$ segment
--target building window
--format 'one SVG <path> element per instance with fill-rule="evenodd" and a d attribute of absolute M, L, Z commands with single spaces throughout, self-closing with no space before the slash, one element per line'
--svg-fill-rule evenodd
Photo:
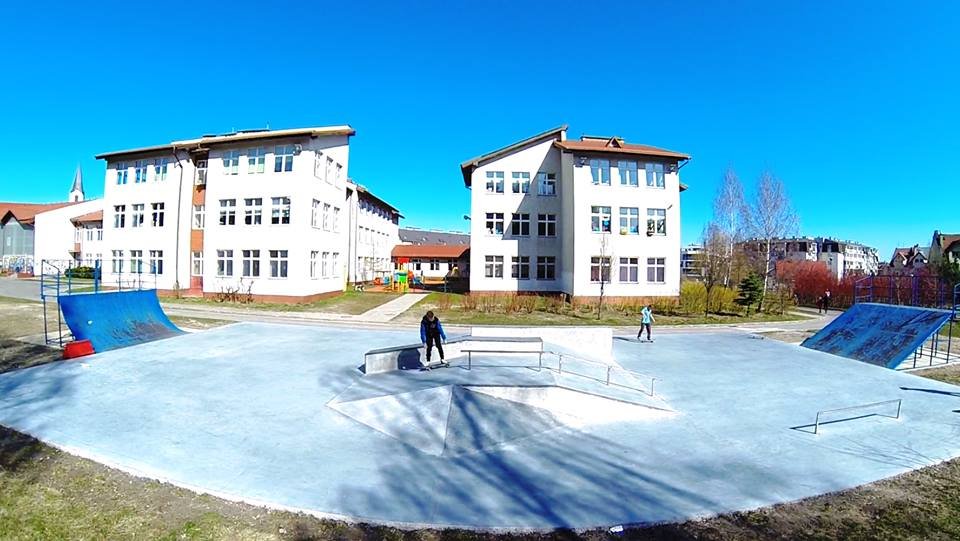
<path fill-rule="evenodd" d="M 192 225 L 194 229 L 202 230 L 205 226 L 205 205 L 202 204 L 198 205 L 193 205 L 193 218 Z"/>
<path fill-rule="evenodd" d="M 96 231 L 96 240 L 101 241 L 103 240 L 103 229 L 101 228 L 97 228 Z"/>
<path fill-rule="evenodd" d="M 342 172 L 343 168 L 341 164 L 337 163 L 336 165 L 335 182 L 339 187 L 342 176 Z"/>
<path fill-rule="evenodd" d="M 154 203 L 151 205 L 152 211 L 152 218 L 151 222 L 153 227 L 163 227 L 164 223 L 164 212 L 165 204 L 161 202 L 159 203 Z"/>
<path fill-rule="evenodd" d="M 292 170 L 294 154 L 294 149 L 293 145 L 279 145 L 275 147 L 275 172 L 291 172 Z"/>
<path fill-rule="evenodd" d="M 260 250 L 241 250 L 242 260 L 242 277 L 251 277 L 255 278 L 260 276 Z"/>
<path fill-rule="evenodd" d="M 262 198 L 244 198 L 244 225 L 260 225 L 262 222 Z"/>
<path fill-rule="evenodd" d="M 288 262 L 288 250 L 270 250 L 270 274 L 271 278 L 287 278 Z"/>
<path fill-rule="evenodd" d="M 632 235 L 639 234 L 639 209 L 635 207 L 620 207 L 620 234 L 623 235 L 630 234 Z"/>
<path fill-rule="evenodd" d="M 271 200 L 272 204 L 271 215 L 271 223 L 275 225 L 280 224 L 290 224 L 290 197 L 273 197 Z"/>
<path fill-rule="evenodd" d="M 639 280 L 639 258 L 633 257 L 621 257 L 619 260 L 619 281 L 626 283 L 637 283 Z"/>
<path fill-rule="evenodd" d="M 607 206 L 591 206 L 591 230 L 594 232 L 611 232 L 611 207 Z"/>
<path fill-rule="evenodd" d="M 325 170 L 325 174 L 324 172 L 326 182 L 331 183 L 333 182 L 334 174 L 334 161 L 329 155 L 326 159 Z"/>
<path fill-rule="evenodd" d="M 340 276 L 340 266 L 339 262 L 340 256 L 339 252 L 334 252 L 332 255 L 332 264 L 331 262 L 332 270 L 332 276 L 336 277 Z"/>
<path fill-rule="evenodd" d="M 511 278 L 522 280 L 530 278 L 530 260 L 529 256 L 515 256 L 511 258 Z"/>
<path fill-rule="evenodd" d="M 320 202 L 314 198 L 311 205 L 311 227 L 316 228 L 320 228 Z"/>
<path fill-rule="evenodd" d="M 219 223 L 221 225 L 235 225 L 236 221 L 236 199 L 222 199 L 218 201 L 220 206 Z"/>
<path fill-rule="evenodd" d="M 236 150 L 231 150 L 229 151 L 224 151 L 222 155 L 224 174 L 229 175 L 238 175 L 240 151 Z"/>
<path fill-rule="evenodd" d="M 644 166 L 646 177 L 646 185 L 649 187 L 664 188 L 665 184 L 664 179 L 664 168 L 663 164 L 657 163 L 646 163 Z"/>
<path fill-rule="evenodd" d="M 323 252 L 321 259 L 321 274 L 325 279 L 331 275 L 329 267 L 329 260 L 330 252 Z"/>
<path fill-rule="evenodd" d="M 530 176 L 529 172 L 512 172 L 512 193 L 529 193 L 530 181 Z"/>
<path fill-rule="evenodd" d="M 537 175 L 538 187 L 538 194 L 542 196 L 552 196 L 556 195 L 556 174 L 554 173 L 539 172 Z"/>
<path fill-rule="evenodd" d="M 557 233 L 557 219 L 555 214 L 538 214 L 538 236 L 545 237 L 555 237 Z"/>
<path fill-rule="evenodd" d="M 135 183 L 147 183 L 147 176 L 149 165 L 147 160 L 136 160 L 134 165 L 135 173 Z"/>
<path fill-rule="evenodd" d="M 217 276 L 222 277 L 233 277 L 233 250 L 217 250 Z"/>
<path fill-rule="evenodd" d="M 127 184 L 128 176 L 128 170 L 126 162 L 119 162 L 116 166 L 116 185 L 123 185 Z"/>
<path fill-rule="evenodd" d="M 666 235 L 666 209 L 647 209 L 647 231 L 649 235 Z"/>
<path fill-rule="evenodd" d="M 130 250 L 130 272 L 136 274 L 142 273 L 143 267 L 143 261 L 142 250 Z"/>
<path fill-rule="evenodd" d="M 594 185 L 611 185 L 610 170 L 610 161 L 607 159 L 595 159 L 597 158 L 589 160 L 591 170 L 592 180 Z"/>
<path fill-rule="evenodd" d="M 318 179 L 324 179 L 324 166 L 325 162 L 323 153 L 320 151 L 315 151 L 314 168 L 314 176 Z"/>
<path fill-rule="evenodd" d="M 555 280 L 556 276 L 556 256 L 537 256 L 537 280 Z"/>
<path fill-rule="evenodd" d="M 591 272 L 590 276 L 591 282 L 597 283 L 602 282 L 610 282 L 610 257 L 591 257 Z"/>
<path fill-rule="evenodd" d="M 437 259 L 431 259 L 429 263 L 429 270 L 434 271 L 439 271 L 440 269 L 440 261 Z"/>
<path fill-rule="evenodd" d="M 191 276 L 203 276 L 203 255 L 202 251 L 193 251 L 191 255 Z"/>
<path fill-rule="evenodd" d="M 123 272 L 123 260 L 124 254 L 122 250 L 112 250 L 111 253 L 112 257 L 111 262 L 111 269 L 114 274 L 119 274 Z"/>
<path fill-rule="evenodd" d="M 166 158 L 158 158 L 154 160 L 154 181 L 165 181 L 167 177 L 169 160 Z"/>
<path fill-rule="evenodd" d="M 420 271 L 421 269 L 421 260 L 419 259 L 413 259 L 412 262 L 414 271 Z"/>
<path fill-rule="evenodd" d="M 163 250 L 149 250 L 149 269 L 150 273 L 155 275 L 159 275 L 163 274 Z"/>
<path fill-rule="evenodd" d="M 318 257 L 319 251 L 310 251 L 309 270 L 309 275 L 312 280 L 318 278 L 317 271 Z"/>
<path fill-rule="evenodd" d="M 488 235 L 502 235 L 504 231 L 504 213 L 486 213 L 486 230 Z"/>
<path fill-rule="evenodd" d="M 503 256 L 485 256 L 485 277 L 490 278 L 503 278 L 503 270 L 504 260 Z"/>
<path fill-rule="evenodd" d="M 665 258 L 647 258 L 647 282 L 654 283 L 665 283 Z"/>
<path fill-rule="evenodd" d="M 486 191 L 489 193 L 504 193 L 504 171 L 488 171 L 486 174 Z"/>
<path fill-rule="evenodd" d="M 114 228 L 125 228 L 125 205 L 118 205 L 114 207 Z"/>
<path fill-rule="evenodd" d="M 195 165 L 195 175 L 194 184 L 198 186 L 206 184 L 207 172 L 207 160 L 196 160 Z"/>
<path fill-rule="evenodd" d="M 620 184 L 623 186 L 629 186 L 636 187 L 639 185 L 638 174 L 638 166 L 637 162 L 633 161 L 620 160 L 618 163 L 618 170 L 620 178 Z"/>
<path fill-rule="evenodd" d="M 143 204 L 133 204 L 131 214 L 131 227 L 143 227 L 145 205 Z"/>
<path fill-rule="evenodd" d="M 323 229 L 329 231 L 330 229 L 330 223 L 331 205 L 324 202 L 323 206 L 322 221 L 322 225 Z"/>
<path fill-rule="evenodd" d="M 530 214 L 526 213 L 512 213 L 511 228 L 511 234 L 514 236 L 529 236 L 530 232 Z"/>
<path fill-rule="evenodd" d="M 260 174 L 265 172 L 265 147 L 257 147 L 247 149 L 248 165 L 248 174 Z"/>
<path fill-rule="evenodd" d="M 333 232 L 339 232 L 340 228 L 339 224 L 340 222 L 340 207 L 333 207 Z"/>

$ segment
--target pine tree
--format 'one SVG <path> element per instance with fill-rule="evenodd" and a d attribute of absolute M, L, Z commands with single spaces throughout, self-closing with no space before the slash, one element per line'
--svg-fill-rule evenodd
<path fill-rule="evenodd" d="M 763 279 L 755 273 L 751 273 L 741 281 L 738 287 L 739 295 L 735 301 L 737 304 L 746 308 L 747 314 L 749 317 L 750 306 L 759 303 L 762 298 L 764 286 Z"/>

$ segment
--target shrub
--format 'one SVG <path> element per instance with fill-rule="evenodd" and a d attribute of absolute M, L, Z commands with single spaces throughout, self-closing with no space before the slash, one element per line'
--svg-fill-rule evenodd
<path fill-rule="evenodd" d="M 437 300 L 437 306 L 438 310 L 444 311 L 448 311 L 452 304 L 452 296 L 445 293 L 441 294 Z"/>
<path fill-rule="evenodd" d="M 459 306 L 461 311 L 468 312 L 476 311 L 478 305 L 476 297 L 471 295 L 465 295 L 461 298 Z"/>
<path fill-rule="evenodd" d="M 87 266 L 80 266 L 65 270 L 65 276 L 73 278 L 92 279 L 94 276 L 94 268 Z"/>
<path fill-rule="evenodd" d="M 703 283 L 688 281 L 681 284 L 680 297 L 680 311 L 687 314 L 700 314 L 706 312 L 707 308 L 707 295 L 706 288 Z"/>
<path fill-rule="evenodd" d="M 724 286 L 716 286 L 710 291 L 709 300 L 709 308 L 718 314 L 728 310 L 736 309 L 735 300 L 737 295 L 735 290 Z"/>

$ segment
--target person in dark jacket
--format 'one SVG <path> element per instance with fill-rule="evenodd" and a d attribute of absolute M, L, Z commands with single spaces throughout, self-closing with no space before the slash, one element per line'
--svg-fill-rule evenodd
<path fill-rule="evenodd" d="M 421 341 L 426 347 L 426 360 L 429 365 L 433 346 L 436 345 L 440 358 L 441 362 L 444 362 L 444 354 L 442 346 L 442 341 L 446 341 L 446 336 L 439 318 L 436 317 L 432 311 L 428 311 L 421 321 L 420 332 Z"/>

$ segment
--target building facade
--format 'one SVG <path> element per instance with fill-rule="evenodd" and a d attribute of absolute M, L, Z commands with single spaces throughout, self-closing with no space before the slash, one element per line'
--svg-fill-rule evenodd
<path fill-rule="evenodd" d="M 947 261 L 951 263 L 960 263 L 960 234 L 945 234 L 936 229 L 933 234 L 929 251 L 929 257 L 931 265 L 938 265 L 943 261 Z"/>
<path fill-rule="evenodd" d="M 305 302 L 342 292 L 358 257 L 367 257 L 359 243 L 351 242 L 351 232 L 368 221 L 363 217 L 361 189 L 348 181 L 349 139 L 356 133 L 349 125 L 281 130 L 251 130 L 174 142 L 164 145 L 100 154 L 96 158 L 105 160 L 103 275 L 105 283 L 153 280 L 158 289 L 205 296 L 237 294 L 258 300 Z"/>
<path fill-rule="evenodd" d="M 877 250 L 857 242 L 839 240 L 827 237 L 793 237 L 773 239 L 771 250 L 771 258 L 773 262 L 782 261 L 819 261 L 825 264 L 834 278 L 839 280 L 848 275 L 866 275 L 877 274 L 879 270 L 879 260 Z M 752 239 L 740 243 L 739 246 L 751 260 L 762 263 L 765 251 L 765 241 L 758 239 Z"/>
<path fill-rule="evenodd" d="M 703 263 L 704 249 L 702 245 L 696 244 L 689 244 L 682 249 L 680 255 L 680 260 L 681 276 L 687 279 L 698 280 L 703 277 Z"/>
<path fill-rule="evenodd" d="M 348 249 L 348 261 L 350 265 L 347 278 L 348 283 L 362 283 L 385 277 L 392 272 L 391 251 L 399 242 L 399 219 L 403 217 L 396 208 L 373 194 L 366 187 L 350 182 L 347 188 L 347 203 L 350 238 Z"/>
<path fill-rule="evenodd" d="M 678 297 L 681 268 L 676 259 L 680 251 L 680 192 L 686 188 L 680 182 L 679 169 L 690 157 L 685 154 L 643 145 L 630 144 L 617 137 L 584 137 L 575 141 L 566 139 L 567 126 L 561 126 L 460 164 L 464 182 L 471 191 L 470 291 L 475 292 L 526 292 L 561 293 L 582 298 L 611 297 Z"/>
<path fill-rule="evenodd" d="M 400 228 L 400 244 L 394 247 L 392 255 L 396 270 L 407 270 L 422 278 L 429 279 L 456 278 L 466 278 L 470 275 L 469 266 L 470 235 L 465 233 L 411 228 Z"/>

